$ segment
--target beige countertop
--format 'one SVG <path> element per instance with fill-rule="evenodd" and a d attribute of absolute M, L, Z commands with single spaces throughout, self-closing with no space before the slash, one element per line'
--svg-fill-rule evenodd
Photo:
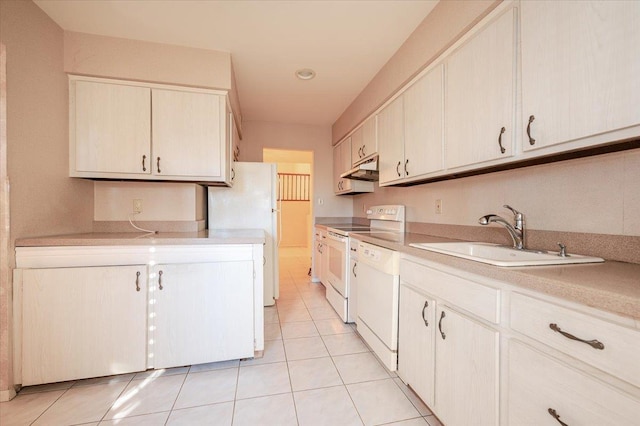
<path fill-rule="evenodd" d="M 574 265 L 521 267 L 499 267 L 411 247 L 410 243 L 426 243 L 452 241 L 447 239 L 420 234 L 406 233 L 402 241 L 384 241 L 384 234 L 368 233 L 356 234 L 359 240 L 398 251 L 410 255 L 481 276 L 582 304 L 599 309 L 640 320 L 640 264 L 607 261 L 601 263 Z"/>
<path fill-rule="evenodd" d="M 223 244 L 261 244 L 265 242 L 265 232 L 260 229 L 248 229 L 236 230 L 215 229 L 196 232 L 162 233 L 94 233 L 75 234 L 16 239 L 16 247 L 76 246 L 108 246 L 127 245 L 131 246 L 152 245 L 200 245 Z"/>

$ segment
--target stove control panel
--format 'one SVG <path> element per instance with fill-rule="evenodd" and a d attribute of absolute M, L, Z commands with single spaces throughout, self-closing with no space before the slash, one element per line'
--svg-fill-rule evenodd
<path fill-rule="evenodd" d="M 391 221 L 404 222 L 405 218 L 405 206 L 401 205 L 379 205 L 377 206 L 372 206 L 366 211 L 368 219 L 373 220 L 386 220 Z"/>

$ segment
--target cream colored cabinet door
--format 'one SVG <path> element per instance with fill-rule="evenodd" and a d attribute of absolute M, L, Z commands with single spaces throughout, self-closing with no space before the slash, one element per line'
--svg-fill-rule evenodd
<path fill-rule="evenodd" d="M 443 93 L 444 89 L 443 82 L 443 66 L 440 65 L 421 78 L 404 93 L 404 167 L 405 177 L 409 179 L 423 175 L 443 169 Z"/>
<path fill-rule="evenodd" d="M 352 164 L 354 165 L 364 161 L 374 156 L 377 152 L 376 120 L 375 115 L 367 119 L 360 128 L 359 128 L 351 135 L 352 141 L 351 154 Z"/>
<path fill-rule="evenodd" d="M 151 175 L 151 114 L 150 110 L 151 92 L 149 88 L 98 82 L 70 80 L 70 176 L 80 176 L 87 173 L 121 173 L 145 175 Z"/>
<path fill-rule="evenodd" d="M 401 281 L 399 307 L 398 364 L 398 374 L 429 407 L 434 407 L 435 375 L 435 301 L 405 285 Z"/>
<path fill-rule="evenodd" d="M 146 364 L 147 276 L 147 266 L 131 266 L 26 269 L 22 270 L 22 386 L 120 374 L 145 370 Z"/>
<path fill-rule="evenodd" d="M 405 177 L 404 164 L 404 125 L 403 96 L 400 96 L 380 112 L 377 117 L 378 153 L 379 151 L 379 185 L 388 184 L 401 179 Z"/>
<path fill-rule="evenodd" d="M 333 155 L 334 179 L 334 193 L 343 193 L 351 191 L 352 187 L 352 180 L 340 177 L 341 174 L 347 171 L 351 168 L 351 136 L 334 147 Z"/>
<path fill-rule="evenodd" d="M 515 340 L 510 340 L 509 347 L 508 386 L 509 390 L 508 405 L 508 424 L 523 426 L 556 426 L 561 424 L 576 425 L 628 426 L 637 425 L 640 412 L 640 402 L 618 390 L 594 379 L 576 369 L 551 358 Z"/>
<path fill-rule="evenodd" d="M 498 411 L 499 391 L 499 333 L 447 307 L 440 305 L 436 311 L 437 330 L 436 339 L 435 411 L 442 422 L 448 426 L 464 426 L 474 424 L 486 426 L 497 425 L 499 421 Z"/>
<path fill-rule="evenodd" d="M 507 158 L 513 155 L 515 103 L 515 9 L 509 9 L 484 28 L 450 56 L 446 63 L 446 84 L 445 117 L 446 140 L 445 147 L 447 169 Z M 547 67 L 554 68 L 553 64 L 546 63 Z"/>
<path fill-rule="evenodd" d="M 253 262 L 249 261 L 183 264 L 163 264 L 155 266 L 150 276 L 151 306 L 152 310 L 148 351 L 149 361 L 147 367 L 156 369 L 250 357 L 254 356 L 254 327 Z"/>
<path fill-rule="evenodd" d="M 521 29 L 523 150 L 533 150 L 633 126 L 640 125 L 640 56 L 638 52 L 640 44 L 640 1 L 557 1 L 553 2 L 537 1 L 522 1 L 521 6 Z"/>
<path fill-rule="evenodd" d="M 222 180 L 226 178 L 227 150 L 225 100 L 223 96 L 214 94 L 171 90 L 153 89 L 152 98 L 153 159 L 152 164 L 154 175 L 171 177 L 204 177 Z"/>

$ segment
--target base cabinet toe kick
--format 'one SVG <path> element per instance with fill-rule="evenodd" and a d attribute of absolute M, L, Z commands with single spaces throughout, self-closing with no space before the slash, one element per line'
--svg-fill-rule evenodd
<path fill-rule="evenodd" d="M 480 425 L 636 425 L 640 414 L 640 328 L 637 321 L 484 277 L 402 253 L 399 268 L 398 375 L 424 402 L 446 426 Z"/>
<path fill-rule="evenodd" d="M 17 268 L 14 272 L 14 361 L 16 382 L 24 386 L 56 382 L 252 357 L 264 351 L 262 244 L 231 244 L 210 246 L 130 247 L 113 247 L 20 247 L 16 249 Z M 109 264 L 101 265 L 95 262 L 102 249 Z"/>

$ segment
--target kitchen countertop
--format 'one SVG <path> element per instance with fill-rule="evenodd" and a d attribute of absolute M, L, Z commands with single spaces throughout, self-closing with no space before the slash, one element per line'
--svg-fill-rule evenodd
<path fill-rule="evenodd" d="M 261 244 L 265 242 L 265 232 L 261 229 L 244 229 L 238 230 L 215 229 L 196 232 L 162 233 L 87 233 L 16 239 L 16 247 L 77 246 L 116 246 L 120 245 L 131 246 L 158 245 L 201 245 L 224 244 Z"/>
<path fill-rule="evenodd" d="M 429 243 L 455 241 L 450 239 L 406 232 L 400 241 L 385 240 L 385 233 L 351 233 L 359 240 L 374 244 L 470 273 L 504 282 L 519 287 L 535 291 L 635 319 L 640 322 L 640 264 L 607 261 L 603 263 L 524 267 L 499 267 L 420 249 L 408 246 L 412 243 Z"/>

